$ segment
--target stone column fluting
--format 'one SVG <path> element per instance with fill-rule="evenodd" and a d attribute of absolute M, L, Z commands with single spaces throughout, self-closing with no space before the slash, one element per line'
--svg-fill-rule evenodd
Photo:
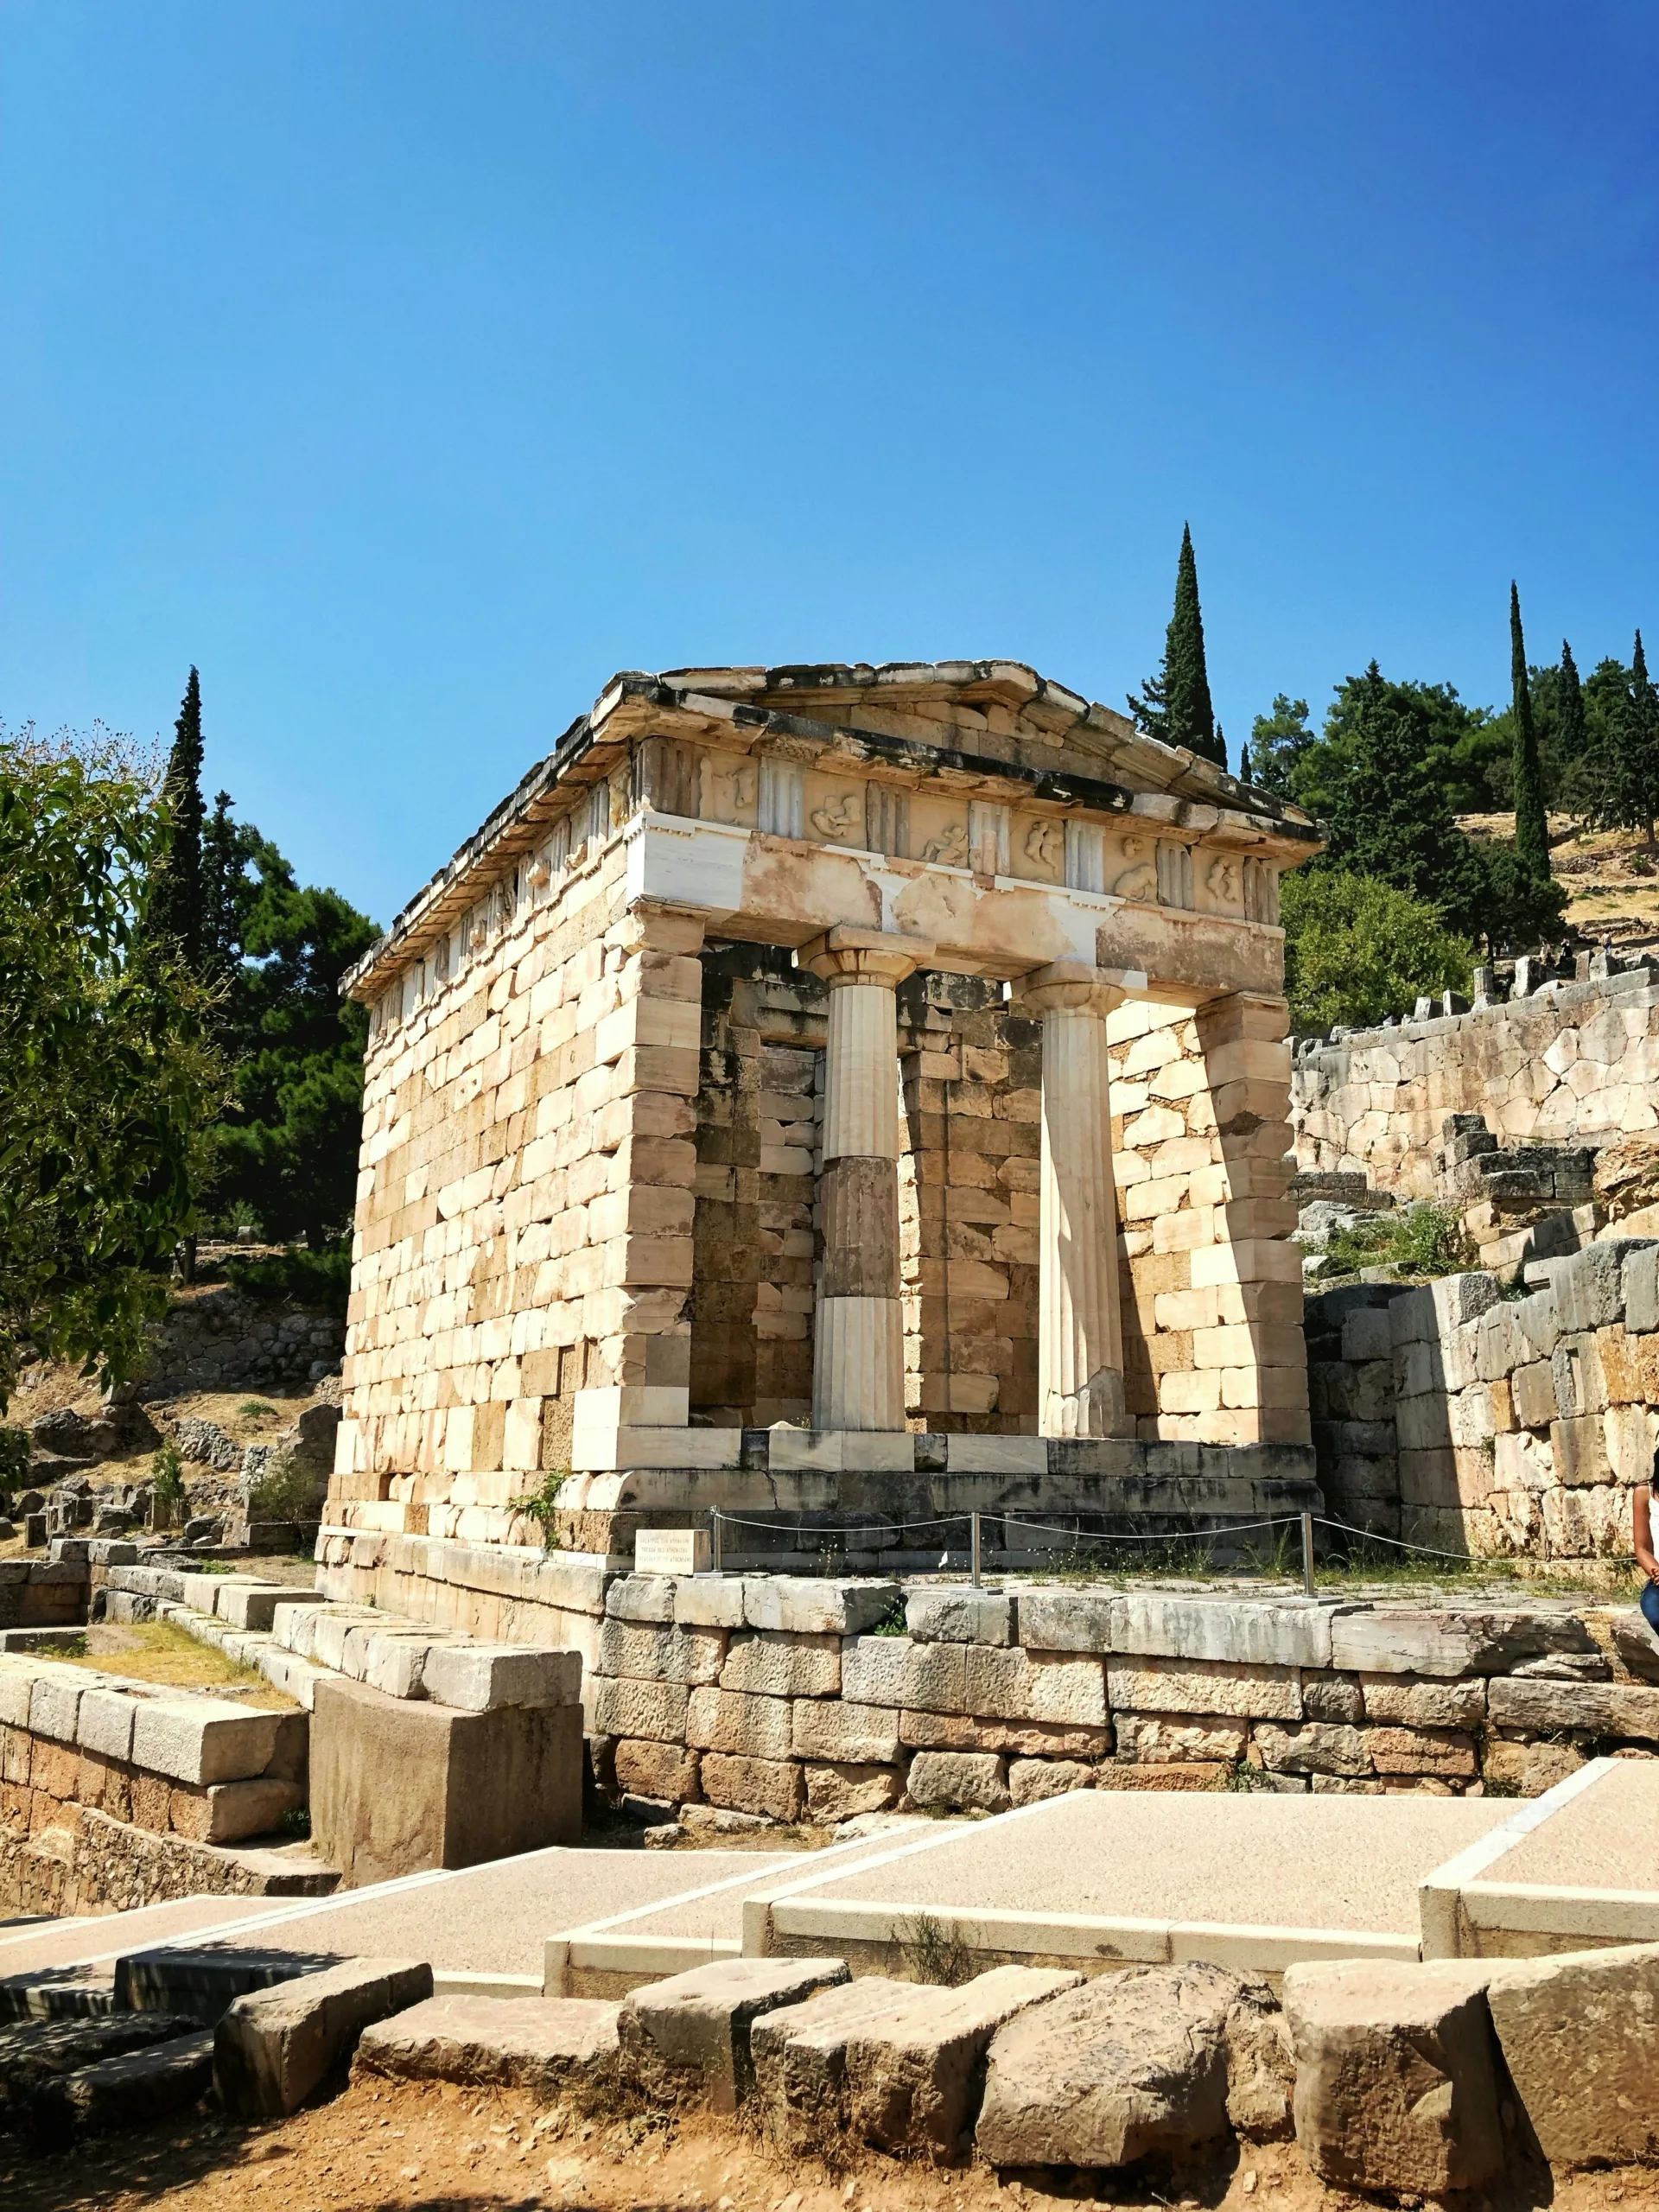
<path fill-rule="evenodd" d="M 1110 1436 L 1128 1433 L 1123 1386 L 1116 1198 L 1112 1166 L 1106 1015 L 1126 995 L 1085 963 L 1067 961 L 1034 970 L 1019 988 L 1014 1007 L 1041 1020 L 1043 1025 L 1039 1233 L 1039 1433 L 1057 1437 Z"/>
<path fill-rule="evenodd" d="M 823 1250 L 815 1323 L 812 1414 L 814 1430 L 904 1431 L 904 1313 L 900 1300 L 897 1160 L 899 1135 L 896 987 L 931 956 L 931 946 L 914 938 L 840 925 L 801 950 L 800 963 L 828 983 L 830 990 L 820 1192 Z"/>

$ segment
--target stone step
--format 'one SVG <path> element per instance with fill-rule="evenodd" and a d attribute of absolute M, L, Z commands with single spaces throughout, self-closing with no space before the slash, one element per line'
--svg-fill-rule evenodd
<path fill-rule="evenodd" d="M 278 2117 L 291 2113 L 353 2051 L 364 2027 L 429 1999 L 434 1987 L 432 1968 L 423 1961 L 359 1958 L 235 1998 L 217 2023 L 213 2082 L 226 2109 L 248 2116 Z"/>
<path fill-rule="evenodd" d="M 358 2044 L 353 2075 L 524 2088 L 542 2097 L 554 2096 L 572 2077 L 613 2066 L 618 2057 L 617 2005 L 596 1999 L 436 1996 L 364 2030 Z"/>

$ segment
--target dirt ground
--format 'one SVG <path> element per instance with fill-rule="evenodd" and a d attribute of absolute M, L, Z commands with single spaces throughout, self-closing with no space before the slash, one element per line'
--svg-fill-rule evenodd
<path fill-rule="evenodd" d="M 813 2161 L 781 2157 L 720 2121 L 701 2119 L 675 2128 L 597 2127 L 512 2093 L 357 2082 L 340 2096 L 279 2122 L 253 2126 L 203 2115 L 40 2160 L 20 2158 L 0 2136 L 0 2202 L 11 2212 L 130 2212 L 161 2205 L 185 2212 L 486 2212 L 486 2208 L 560 2208 L 565 2212 L 995 2212 L 1081 2199 L 1181 2212 L 1320 2212 L 1374 2202 L 1318 2183 L 1293 2145 L 1230 2147 L 1209 2163 L 1181 2170 L 1147 2167 L 1120 2176 L 1001 2175 L 976 2165 L 942 2171 L 860 2153 L 832 2173 Z M 1471 2212 L 1519 2212 L 1552 2202 L 1567 2212 L 1659 2209 L 1659 2171 L 1626 2169 L 1552 2179 L 1546 2172 L 1517 2176 L 1482 2196 L 1452 2200 Z M 1382 2201 L 1413 2209 L 1421 2200 L 1407 2196 Z"/>
<path fill-rule="evenodd" d="M 1608 939 L 1621 950 L 1631 950 L 1659 940 L 1659 865 L 1648 855 L 1640 833 L 1578 830 L 1567 817 L 1550 817 L 1551 868 L 1569 894 L 1566 924 L 1592 940 Z M 1515 831 L 1512 814 L 1460 815 L 1459 824 L 1470 836 L 1511 838 Z"/>

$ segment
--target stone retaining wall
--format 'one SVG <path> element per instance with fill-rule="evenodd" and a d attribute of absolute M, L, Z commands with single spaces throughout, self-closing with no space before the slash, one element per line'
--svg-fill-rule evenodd
<path fill-rule="evenodd" d="M 1646 967 L 1629 974 L 1545 985 L 1535 993 L 1459 1014 L 1300 1044 L 1292 1066 L 1292 1119 L 1298 1165 L 1306 1170 L 1362 1170 L 1373 1185 L 1416 1198 L 1434 1196 L 1432 1157 L 1447 1114 L 1481 1114 L 1506 1145 L 1601 1140 L 1659 1128 L 1654 1087 L 1659 1073 L 1659 990 Z"/>
<path fill-rule="evenodd" d="M 257 1889 L 261 1870 L 228 1867 L 188 1847 L 227 1845 L 274 1831 L 283 1815 L 305 1805 L 308 1726 L 305 1713 L 262 1711 L 212 1697 L 156 1690 L 47 1658 L 10 1652 L 0 1656 L 0 1895 L 22 1909 L 69 1911 L 150 1901 L 200 1889 Z"/>
<path fill-rule="evenodd" d="M 1452 1551 L 1558 1560 L 1630 1555 L 1630 1487 L 1651 1473 L 1659 1414 L 1659 1243 L 1611 1239 L 1542 1266 L 1548 1282 L 1518 1298 L 1504 1295 L 1496 1277 L 1481 1273 L 1450 1277 L 1425 1288 L 1361 1283 L 1309 1299 L 1306 1319 L 1318 1474 L 1330 1513 L 1340 1521 Z"/>
<path fill-rule="evenodd" d="M 1635 1617 L 1548 1602 L 1519 1610 L 1344 1605 L 1247 1596 L 1035 1586 L 970 1593 L 884 1581 L 753 1575 L 676 1579 L 608 1574 L 597 1563 L 525 1552 L 325 1534 L 319 1582 L 330 1597 L 390 1610 L 429 1605 L 424 1617 L 483 1636 L 561 1644 L 582 1652 L 589 1746 L 601 1784 L 623 1794 L 786 1817 L 833 1818 L 899 1802 L 994 1808 L 1076 1787 L 1466 1791 L 1475 1786 L 1534 1795 L 1602 1745 L 1659 1746 L 1659 1689 L 1635 1681 L 1614 1638 Z"/>

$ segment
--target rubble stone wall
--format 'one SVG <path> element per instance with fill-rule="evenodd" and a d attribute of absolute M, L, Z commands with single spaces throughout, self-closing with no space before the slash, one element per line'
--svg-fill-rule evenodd
<path fill-rule="evenodd" d="M 1505 1296 L 1491 1274 L 1459 1274 L 1419 1290 L 1392 1284 L 1357 1284 L 1309 1299 L 1306 1313 L 1318 1473 L 1330 1513 L 1339 1521 L 1455 1552 L 1567 1560 L 1630 1554 L 1630 1488 L 1650 1476 L 1659 1428 L 1659 1243 L 1626 1238 L 1599 1243 L 1548 1265 L 1549 1284 L 1520 1297 Z"/>
<path fill-rule="evenodd" d="M 1509 1611 L 1356 1605 L 1028 1586 L 1002 1592 L 762 1575 L 677 1578 L 608 1574 L 596 1564 L 510 1549 L 334 1533 L 321 1540 L 320 1583 L 329 1597 L 407 1611 L 481 1637 L 557 1643 L 582 1651 L 587 1728 L 596 1778 L 607 1791 L 782 1818 L 836 1819 L 895 1804 L 996 1808 L 1076 1788 L 1258 1787 L 1281 1790 L 1535 1794 L 1609 1745 L 1659 1751 L 1659 1689 L 1632 1677 L 1618 1637 L 1625 1613 L 1548 1603 Z"/>
<path fill-rule="evenodd" d="M 346 1325 L 336 1315 L 300 1307 L 266 1308 L 228 1285 L 214 1285 L 175 1298 L 158 1329 L 137 1395 L 149 1402 L 190 1393 L 254 1389 L 313 1382 L 340 1362 Z"/>
<path fill-rule="evenodd" d="M 1465 1013 L 1306 1043 L 1296 1049 L 1292 1077 L 1292 1117 L 1298 1166 L 1307 1170 L 1363 1172 L 1372 1185 L 1414 1198 L 1435 1195 L 1433 1157 L 1448 1114 L 1480 1114 L 1506 1146 L 1542 1141 L 1561 1145 L 1659 1129 L 1659 991 L 1645 969 L 1592 981 L 1548 983 L 1535 993 Z"/>

